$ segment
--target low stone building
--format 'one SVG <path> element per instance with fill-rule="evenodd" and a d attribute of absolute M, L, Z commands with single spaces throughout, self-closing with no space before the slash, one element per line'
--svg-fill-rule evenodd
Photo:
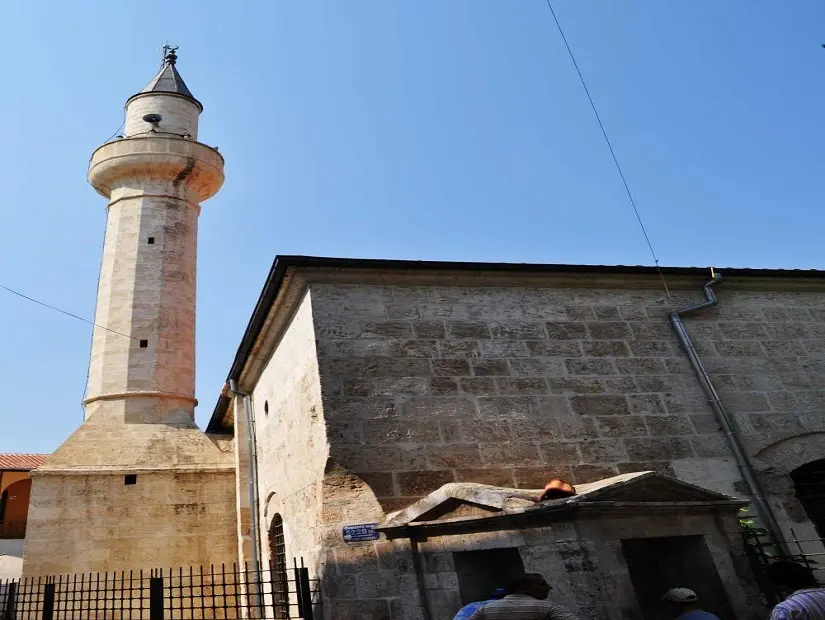
<path fill-rule="evenodd" d="M 470 482 L 508 488 L 540 488 L 553 476 L 581 485 L 630 472 L 653 471 L 729 496 L 747 497 L 756 488 L 781 534 L 815 539 L 822 514 L 816 495 L 823 479 L 821 461 L 825 451 L 822 409 L 825 399 L 825 274 L 819 272 L 729 269 L 716 287 L 720 301 L 685 317 L 684 324 L 738 435 L 746 463 L 737 458 L 670 321 L 673 311 L 703 303 L 710 271 L 696 268 L 663 268 L 668 291 L 654 268 L 383 261 L 277 257 L 228 376 L 235 391 L 224 390 L 207 431 L 244 437 L 252 424 L 253 460 L 243 439 L 237 441 L 239 464 L 248 462 L 257 481 L 252 511 L 259 521 L 240 526 L 262 545 L 265 562 L 277 551 L 304 558 L 325 583 L 325 602 L 335 618 L 424 617 L 418 601 L 404 598 L 412 582 L 386 580 L 382 543 L 354 543 L 343 535 L 350 525 L 383 523 L 392 512 L 406 509 L 444 485 Z M 446 606 L 454 611 L 460 602 L 453 593 Z M 755 480 L 743 481 L 743 465 Z M 240 554 L 251 557 L 249 539 Z"/>

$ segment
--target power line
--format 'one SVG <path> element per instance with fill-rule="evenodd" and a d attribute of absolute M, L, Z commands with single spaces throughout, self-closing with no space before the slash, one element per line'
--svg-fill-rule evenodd
<path fill-rule="evenodd" d="M 140 340 L 140 339 L 124 333 L 102 326 L 82 317 L 43 302 L 28 296 L 6 286 L 0 284 L 0 288 L 29 301 L 76 319 L 92 325 L 101 329 L 129 338 L 135 340 Z"/>
<path fill-rule="evenodd" d="M 638 222 L 643 235 L 663 284 L 668 300 L 671 296 L 665 278 L 634 198 L 601 118 L 578 64 L 550 0 L 545 0 L 557 27 L 566 48 L 571 61 L 575 69 L 593 112 L 610 153 Z"/>

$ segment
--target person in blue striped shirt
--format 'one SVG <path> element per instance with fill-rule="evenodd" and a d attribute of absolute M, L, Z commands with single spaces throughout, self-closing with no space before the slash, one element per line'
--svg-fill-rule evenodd
<path fill-rule="evenodd" d="M 476 610 L 493 601 L 502 599 L 507 593 L 507 589 L 502 587 L 503 588 L 498 588 L 485 600 L 473 602 L 463 607 L 458 611 L 453 620 L 468 620 Z"/>
<path fill-rule="evenodd" d="M 772 580 L 777 584 L 793 591 L 791 595 L 773 609 L 770 620 L 825 620 L 825 589 L 820 587 L 810 568 L 794 562 L 786 561 L 777 561 L 769 566 L 768 573 Z"/>

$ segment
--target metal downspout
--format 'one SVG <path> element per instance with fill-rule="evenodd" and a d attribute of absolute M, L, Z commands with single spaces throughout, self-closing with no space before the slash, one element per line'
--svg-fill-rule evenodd
<path fill-rule="evenodd" d="M 235 396 L 235 418 L 239 419 L 239 399 L 243 401 L 243 418 L 247 429 L 248 468 L 249 472 L 248 487 L 250 510 L 250 541 L 252 549 L 251 563 L 253 572 L 256 576 L 260 576 L 260 541 L 258 518 L 259 520 L 257 492 L 258 488 L 255 433 L 253 426 L 254 422 L 249 405 L 249 395 L 238 391 L 236 380 L 230 380 L 230 389 Z"/>
<path fill-rule="evenodd" d="M 712 287 L 723 278 L 711 268 L 712 279 L 704 285 L 703 289 L 706 301 L 696 305 L 683 308 L 670 314 L 670 321 L 687 355 L 693 369 L 723 431 L 728 444 L 733 454 L 742 477 L 752 497 L 753 503 L 761 520 L 768 530 L 772 539 L 783 551 L 788 552 L 779 525 L 757 478 L 750 459 L 739 438 L 734 422 L 725 408 L 693 344 L 681 317 L 717 305 L 718 301 Z"/>

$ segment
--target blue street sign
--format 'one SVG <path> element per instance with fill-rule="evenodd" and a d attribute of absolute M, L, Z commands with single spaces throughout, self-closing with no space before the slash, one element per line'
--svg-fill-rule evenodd
<path fill-rule="evenodd" d="M 372 523 L 368 524 L 362 524 L 345 526 L 342 528 L 343 540 L 346 542 L 359 542 L 364 541 L 377 540 L 380 535 L 375 529 L 376 523 Z"/>

